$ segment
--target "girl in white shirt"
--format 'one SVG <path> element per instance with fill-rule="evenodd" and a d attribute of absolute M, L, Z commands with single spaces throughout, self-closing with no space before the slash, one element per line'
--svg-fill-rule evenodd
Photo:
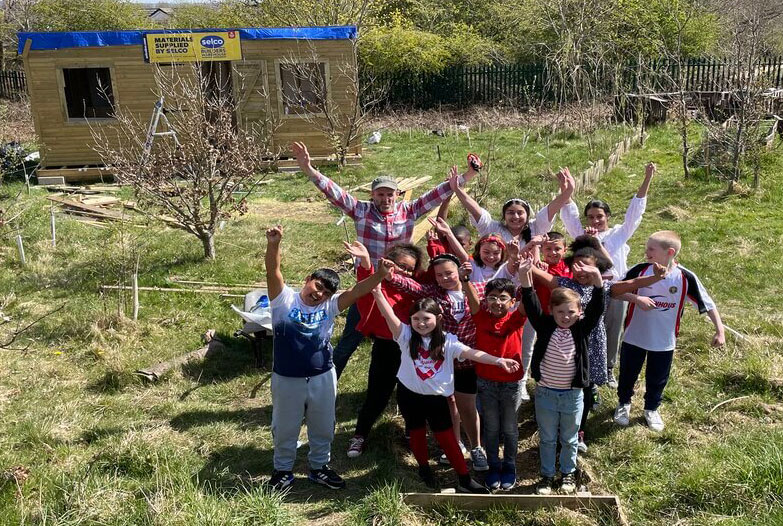
<path fill-rule="evenodd" d="M 479 363 L 494 364 L 509 372 L 514 372 L 520 366 L 516 361 L 497 357 L 469 347 L 459 342 L 456 336 L 441 330 L 442 314 L 439 304 L 430 298 L 422 298 L 416 301 L 411 309 L 411 326 L 401 322 L 387 301 L 381 288 L 377 287 L 373 292 L 376 303 L 401 351 L 401 363 L 397 376 L 399 382 L 397 390 L 398 403 L 410 436 L 410 447 L 419 466 L 419 475 L 428 486 L 438 486 L 430 468 L 426 435 L 427 423 L 458 476 L 457 492 L 466 493 L 490 493 L 487 489 L 469 477 L 467 465 L 452 430 L 452 421 L 447 399 L 454 391 L 454 360 L 470 359 Z"/>

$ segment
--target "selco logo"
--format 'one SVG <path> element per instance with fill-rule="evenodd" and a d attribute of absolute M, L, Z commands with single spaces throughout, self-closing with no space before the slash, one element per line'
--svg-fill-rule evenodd
<path fill-rule="evenodd" d="M 200 44 L 204 47 L 209 48 L 218 48 L 224 46 L 224 39 L 220 37 L 211 35 L 204 37 L 200 40 Z"/>

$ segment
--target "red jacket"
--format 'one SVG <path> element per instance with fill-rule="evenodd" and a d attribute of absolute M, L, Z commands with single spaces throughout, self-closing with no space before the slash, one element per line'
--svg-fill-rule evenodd
<path fill-rule="evenodd" d="M 389 340 L 394 340 L 385 320 L 376 305 L 372 294 L 367 294 L 356 301 L 361 317 L 356 329 L 366 336 Z M 409 325 L 410 309 L 414 301 L 413 297 L 397 288 L 391 286 L 384 280 L 381 285 L 384 294 L 399 319 Z M 357 269 L 357 282 L 367 278 L 375 272 L 372 264 L 370 269 L 365 269 L 360 265 Z"/>
<path fill-rule="evenodd" d="M 526 321 L 526 316 L 521 313 L 519 309 L 508 313 L 502 318 L 493 317 L 483 305 L 481 309 L 473 318 L 476 328 L 476 348 L 494 356 L 513 359 L 520 364 L 520 368 L 514 373 L 507 373 L 504 369 L 493 364 L 485 364 L 474 362 L 477 375 L 487 380 L 501 382 L 517 382 L 525 375 L 522 366 L 522 351 L 521 346 L 523 327 Z"/>
<path fill-rule="evenodd" d="M 549 304 L 552 290 L 546 285 L 535 285 L 535 290 L 542 308 L 545 314 L 550 314 Z M 547 270 L 550 275 L 569 278 L 573 277 L 570 268 L 561 260 L 557 265 L 549 266 Z"/>

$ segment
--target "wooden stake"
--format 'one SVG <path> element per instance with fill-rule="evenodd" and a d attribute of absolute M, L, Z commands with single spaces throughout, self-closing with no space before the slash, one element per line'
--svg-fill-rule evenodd
<path fill-rule="evenodd" d="M 16 237 L 17 244 L 20 257 L 20 261 L 23 266 L 26 265 L 26 259 L 23 244 L 22 238 L 20 234 L 19 233 Z"/>
<path fill-rule="evenodd" d="M 138 280 L 139 257 L 137 254 L 135 269 L 132 278 L 132 299 L 133 305 L 132 314 L 132 318 L 135 322 L 138 320 L 139 304 L 139 298 L 138 291 L 139 293 Z"/>
<path fill-rule="evenodd" d="M 438 160 L 439 161 L 441 161 L 441 155 L 440 148 L 439 144 L 437 145 L 436 145 Z"/>
<path fill-rule="evenodd" d="M 56 223 L 53 203 L 50 207 L 50 226 L 52 242 L 52 248 L 56 247 Z"/>

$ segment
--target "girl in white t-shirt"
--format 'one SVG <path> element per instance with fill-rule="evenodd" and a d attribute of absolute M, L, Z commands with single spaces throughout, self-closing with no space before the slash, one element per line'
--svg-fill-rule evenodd
<path fill-rule="evenodd" d="M 419 466 L 419 475 L 428 486 L 438 486 L 429 465 L 426 431 L 427 423 L 458 476 L 457 492 L 466 493 L 489 493 L 487 489 L 469 477 L 467 465 L 452 430 L 452 421 L 447 399 L 454 391 L 454 360 L 470 359 L 479 363 L 494 364 L 509 372 L 514 372 L 520 365 L 514 360 L 499 358 L 464 345 L 452 334 L 444 332 L 441 325 L 443 316 L 439 304 L 431 298 L 419 298 L 411 308 L 411 325 L 402 323 L 393 310 L 379 286 L 373 292 L 376 303 L 401 351 L 401 364 L 397 374 L 398 384 L 397 392 L 398 404 L 410 436 L 410 447 Z"/>

